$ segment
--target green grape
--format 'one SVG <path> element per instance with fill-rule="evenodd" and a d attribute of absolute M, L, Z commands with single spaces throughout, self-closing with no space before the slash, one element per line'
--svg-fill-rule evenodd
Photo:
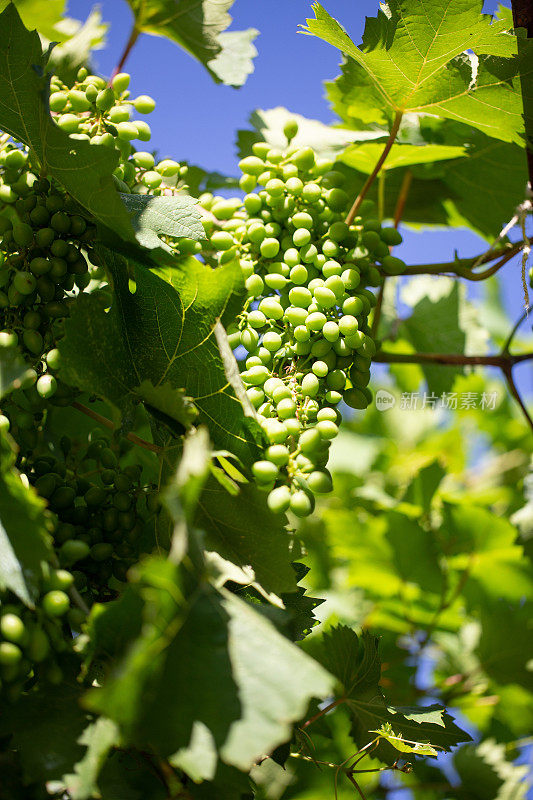
<path fill-rule="evenodd" d="M 291 494 L 290 489 L 287 485 L 282 485 L 270 491 L 267 500 L 268 507 L 272 512 L 277 514 L 286 512 L 288 510 L 291 503 Z"/>
<path fill-rule="evenodd" d="M 71 605 L 67 594 L 60 590 L 52 590 L 45 595 L 42 599 L 42 607 L 45 614 L 52 618 L 61 617 L 65 615 Z"/>
<path fill-rule="evenodd" d="M 404 261 L 391 255 L 387 255 L 381 259 L 381 264 L 383 269 L 387 274 L 392 275 L 398 275 L 405 271 L 406 265 Z"/>
<path fill-rule="evenodd" d="M 27 637 L 26 629 L 23 622 L 20 617 L 12 613 L 5 613 L 0 619 L 0 633 L 3 638 L 15 644 L 24 644 Z"/>
<path fill-rule="evenodd" d="M 297 517 L 305 517 L 312 513 L 314 506 L 312 497 L 302 490 L 297 490 L 290 498 L 290 509 Z"/>

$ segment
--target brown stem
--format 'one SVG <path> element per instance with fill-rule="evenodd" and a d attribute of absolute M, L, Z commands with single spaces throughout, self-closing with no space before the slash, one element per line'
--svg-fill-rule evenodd
<path fill-rule="evenodd" d="M 510 365 L 501 369 L 506 379 L 509 389 L 522 411 L 524 416 L 532 431 L 533 431 L 533 420 L 529 413 L 517 388 L 512 373 L 512 369 Z"/>
<path fill-rule="evenodd" d="M 464 365 L 473 365 L 494 366 L 503 369 L 514 366 L 514 364 L 533 359 L 533 352 L 516 355 L 493 354 L 489 356 L 436 353 L 424 353 L 402 354 L 392 353 L 384 351 L 379 351 L 372 360 L 381 363 L 434 363 L 453 366 Z"/>
<path fill-rule="evenodd" d="M 403 216 L 405 206 L 412 182 L 413 176 L 412 170 L 408 168 L 403 177 L 399 192 L 393 217 L 394 228 L 397 229 L 400 221 Z"/>
<path fill-rule="evenodd" d="M 320 718 L 338 706 L 345 702 L 346 698 L 342 697 L 334 701 L 318 712 L 306 721 L 301 727 L 304 729 L 308 727 Z"/>
<path fill-rule="evenodd" d="M 436 363 L 444 365 L 472 365 L 492 366 L 500 368 L 504 375 L 511 393 L 518 404 L 529 426 L 533 431 L 533 420 L 530 415 L 515 384 L 512 374 L 512 369 L 514 365 L 533 358 L 533 352 L 516 355 L 504 353 L 498 355 L 480 356 L 470 356 L 455 354 L 429 353 L 402 354 L 388 353 L 380 350 L 374 357 L 374 361 L 381 363 Z"/>
<path fill-rule="evenodd" d="M 89 417 L 110 430 L 116 430 L 116 429 L 112 421 L 84 405 L 74 400 L 71 404 L 72 407 Z M 134 444 L 152 452 L 159 453 L 163 453 L 165 449 L 161 447 L 145 440 L 135 434 L 130 432 L 125 435 L 125 437 Z"/>
<path fill-rule="evenodd" d="M 402 274 L 410 275 L 423 274 L 438 274 L 453 273 L 470 280 L 477 281 L 486 279 L 496 272 L 515 255 L 519 253 L 524 243 L 520 242 L 483 255 L 484 256 L 465 259 L 461 259 L 451 262 L 446 262 L 431 264 L 424 264 L 408 267 Z M 472 270 L 473 266 L 492 261 L 501 257 L 503 252 L 503 256 L 500 261 L 489 269 L 482 272 L 477 273 Z"/>
<path fill-rule="evenodd" d="M 355 200 L 347 216 L 345 221 L 347 225 L 351 225 L 362 202 L 380 171 L 393 145 L 401 123 L 403 112 L 397 111 L 394 120 L 389 137 L 386 143 L 383 151 L 374 169 L 367 179 L 359 194 Z"/>
<path fill-rule="evenodd" d="M 362 800 L 367 800 L 366 796 L 365 795 L 353 776 L 350 771 L 346 771 L 345 774 L 348 779 L 353 785 L 356 789 Z"/>
<path fill-rule="evenodd" d="M 528 312 L 526 310 L 518 320 L 511 331 L 502 349 L 502 355 L 509 354 L 509 349 L 514 337 L 520 326 L 528 316 Z"/>
<path fill-rule="evenodd" d="M 128 40 L 123 51 L 122 55 L 111 76 L 110 83 L 116 75 L 122 71 L 126 61 L 139 36 L 141 32 L 134 24 Z"/>

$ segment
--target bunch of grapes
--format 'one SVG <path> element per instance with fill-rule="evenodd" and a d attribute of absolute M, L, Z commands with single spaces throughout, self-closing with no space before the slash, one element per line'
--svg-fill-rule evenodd
<path fill-rule="evenodd" d="M 345 179 L 331 161 L 317 159 L 312 149 L 289 147 L 284 153 L 261 141 L 253 145 L 253 155 L 242 159 L 240 186 L 247 193 L 243 200 L 204 196 L 200 200 L 212 216 L 205 224 L 210 247 L 220 265 L 237 259 L 244 274 L 248 296 L 243 314 L 228 330 L 230 344 L 247 352 L 242 378 L 267 440 L 265 458 L 254 464 L 253 471 L 259 486 L 269 492 L 268 504 L 275 513 L 291 510 L 298 516 L 310 515 L 314 507 L 314 494 L 331 491 L 331 477 L 327 469 L 329 446 L 338 433 L 341 416 L 337 406 L 341 401 L 358 410 L 371 403 L 370 366 L 376 347 L 370 333 L 368 316 L 377 299 L 369 288 L 380 285 L 384 274 L 397 275 L 406 268 L 403 261 L 390 254 L 390 248 L 403 240 L 396 229 L 383 227 L 376 218 L 374 202 L 364 200 L 352 224 L 344 222 L 351 202 L 343 187 Z M 289 142 L 297 134 L 297 125 L 291 122 L 284 129 Z"/>
<path fill-rule="evenodd" d="M 33 610 L 23 606 L 16 596 L 7 591 L 0 592 L 0 690 L 9 700 L 16 700 L 27 683 L 41 678 L 55 684 L 61 683 L 63 677 L 61 662 L 72 653 L 72 635 L 64 636 L 64 626 L 78 630 L 83 614 L 77 609 L 72 607 L 68 593 L 74 582 L 74 576 L 66 569 L 47 567 L 41 594 Z"/>

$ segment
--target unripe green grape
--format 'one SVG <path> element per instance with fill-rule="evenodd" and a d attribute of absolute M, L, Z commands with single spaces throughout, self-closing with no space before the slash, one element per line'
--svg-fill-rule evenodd
<path fill-rule="evenodd" d="M 297 408 L 296 404 L 293 399 L 288 398 L 284 398 L 277 403 L 276 411 L 279 418 L 283 420 L 293 417 L 295 413 Z"/>
<path fill-rule="evenodd" d="M 327 288 L 335 294 L 337 300 L 340 301 L 345 293 L 345 288 L 344 283 L 339 275 L 332 275 L 326 279 L 325 284 L 326 288 Z"/>
<path fill-rule="evenodd" d="M 239 186 L 243 191 L 248 192 L 252 192 L 254 188 L 255 188 L 257 184 L 257 180 L 255 176 L 250 174 L 243 174 L 239 180 Z"/>
<path fill-rule="evenodd" d="M 380 232 L 380 236 L 383 242 L 390 246 L 396 246 L 402 243 L 403 239 L 402 235 L 396 229 L 391 227 L 382 228 Z"/>
<path fill-rule="evenodd" d="M 55 92 L 50 95 L 49 102 L 50 110 L 54 112 L 61 112 L 66 106 L 68 102 L 68 95 L 64 92 Z"/>
<path fill-rule="evenodd" d="M 95 103 L 98 109 L 105 112 L 110 110 L 114 106 L 115 102 L 115 95 L 113 89 L 107 87 L 99 92 L 96 98 Z"/>
<path fill-rule="evenodd" d="M 336 242 L 341 242 L 345 240 L 349 234 L 349 228 L 347 224 L 343 221 L 339 221 L 332 224 L 329 229 L 328 234 L 329 238 Z"/>
<path fill-rule="evenodd" d="M 288 448 L 283 445 L 279 444 L 269 446 L 266 451 L 266 455 L 267 459 L 278 467 L 285 466 L 289 461 L 290 456 Z"/>
<path fill-rule="evenodd" d="M 268 319 L 279 320 L 284 316 L 284 309 L 277 299 L 277 295 L 272 297 L 266 297 L 261 300 L 258 308 Z"/>
<path fill-rule="evenodd" d="M 328 493 L 332 491 L 333 485 L 331 477 L 327 471 L 315 470 L 307 477 L 307 483 L 312 492 L 317 494 Z"/>
<path fill-rule="evenodd" d="M 3 637 L 5 639 L 15 644 L 23 644 L 27 638 L 27 632 L 24 624 L 20 617 L 13 613 L 4 613 L 0 619 L 0 633 Z"/>
<path fill-rule="evenodd" d="M 293 242 L 296 247 L 301 247 L 307 245 L 311 240 L 311 233 L 308 229 L 304 228 L 298 228 L 294 233 L 292 238 Z"/>
<path fill-rule="evenodd" d="M 264 401 L 265 395 L 263 391 L 258 387 L 252 386 L 245 391 L 252 405 L 257 410 Z"/>
<path fill-rule="evenodd" d="M 275 352 L 281 347 L 282 343 L 282 337 L 277 333 L 273 331 L 269 331 L 263 336 L 262 345 L 270 352 Z"/>
<path fill-rule="evenodd" d="M 357 354 L 354 359 L 353 363 L 356 368 L 361 371 L 369 371 L 371 364 L 371 358 L 365 355 Z"/>
<path fill-rule="evenodd" d="M 52 571 L 46 583 L 47 589 L 50 590 L 56 590 L 67 591 L 74 584 L 74 577 L 71 572 L 63 569 L 58 569 Z"/>
<path fill-rule="evenodd" d="M 300 252 L 300 256 L 302 261 L 307 264 L 313 264 L 318 253 L 317 249 L 315 245 L 310 243 L 301 247 Z"/>
<path fill-rule="evenodd" d="M 122 72 L 114 76 L 111 82 L 112 87 L 116 95 L 116 96 L 120 96 L 128 87 L 130 82 L 130 74 Z"/>
<path fill-rule="evenodd" d="M 278 197 L 282 196 L 285 188 L 284 182 L 278 178 L 272 178 L 265 184 L 265 189 L 270 196 L 274 197 Z"/>
<path fill-rule="evenodd" d="M 260 245 L 266 237 L 266 230 L 264 225 L 260 222 L 256 222 L 249 226 L 247 233 L 247 237 L 249 241 L 256 245 Z"/>
<path fill-rule="evenodd" d="M 13 667 L 18 665 L 22 659 L 22 652 L 16 644 L 9 642 L 0 642 L 0 665 L 4 667 Z"/>
<path fill-rule="evenodd" d="M 252 152 L 261 159 L 264 160 L 271 149 L 271 145 L 263 141 L 253 143 L 252 148 Z"/>
<path fill-rule="evenodd" d="M 35 663 L 40 663 L 46 659 L 50 652 L 50 642 L 44 631 L 40 628 L 36 628 L 31 632 L 29 644 L 26 649 L 26 652 L 31 661 Z"/>
<path fill-rule="evenodd" d="M 376 352 L 376 347 L 375 343 L 373 339 L 367 335 L 363 335 L 363 341 L 359 348 L 358 348 L 361 353 L 369 357 L 373 357 Z"/>
<path fill-rule="evenodd" d="M 295 418 L 289 418 L 284 421 L 284 423 L 288 432 L 288 435 L 293 436 L 297 436 L 301 432 L 302 424 L 299 419 Z"/>
<path fill-rule="evenodd" d="M 348 268 L 343 271 L 341 277 L 344 284 L 346 290 L 354 290 L 359 286 L 361 278 L 360 274 L 358 270 L 354 268 Z"/>
<path fill-rule="evenodd" d="M 342 309 L 344 314 L 353 316 L 358 317 L 363 312 L 364 308 L 363 302 L 360 297 L 349 297 L 343 302 Z"/>
<path fill-rule="evenodd" d="M 314 503 L 311 497 L 302 490 L 298 490 L 293 493 L 290 499 L 290 509 L 297 517 L 305 517 L 312 513 L 314 507 Z"/>
<path fill-rule="evenodd" d="M 125 121 L 123 122 L 118 122 L 116 125 L 117 135 L 120 140 L 127 142 L 139 138 L 139 132 L 136 123 Z"/>
<path fill-rule="evenodd" d="M 292 305 L 298 307 L 303 308 L 307 308 L 311 304 L 312 300 L 312 295 L 310 291 L 304 287 L 298 286 L 291 289 L 289 293 L 289 299 Z"/>
<path fill-rule="evenodd" d="M 321 195 L 321 189 L 319 185 L 315 183 L 307 183 L 303 188 L 302 193 L 302 197 L 307 203 L 313 204 L 320 199 Z"/>
<path fill-rule="evenodd" d="M 320 421 L 328 420 L 337 423 L 339 419 L 338 413 L 335 409 L 328 407 L 323 407 L 318 411 L 317 416 L 317 420 Z"/>
<path fill-rule="evenodd" d="M 303 147 L 295 151 L 291 156 L 291 161 L 304 171 L 310 170 L 315 165 L 315 154 L 311 147 Z"/>
<path fill-rule="evenodd" d="M 259 366 L 263 365 L 261 359 L 257 356 L 251 356 L 246 359 L 246 369 L 248 370 L 252 368 L 254 366 Z"/>
<path fill-rule="evenodd" d="M 23 333 L 23 342 L 26 348 L 33 354 L 38 355 L 42 352 L 44 344 L 42 335 L 38 331 L 32 330 L 25 330 Z"/>
<path fill-rule="evenodd" d="M 316 311 L 307 315 L 305 322 L 306 328 L 310 331 L 317 332 L 322 330 L 325 325 L 327 321 L 327 318 L 322 312 Z"/>
<path fill-rule="evenodd" d="M 332 259 L 328 259 L 322 266 L 322 273 L 325 279 L 327 279 L 332 276 L 337 276 L 341 275 L 342 269 L 341 264 L 337 261 Z"/>
<path fill-rule="evenodd" d="M 82 560 L 88 556 L 90 549 L 88 543 L 78 540 L 71 539 L 64 542 L 59 551 L 59 555 L 61 563 L 67 566 L 71 566 L 78 561 Z"/>
<path fill-rule="evenodd" d="M 311 352 L 314 357 L 321 359 L 325 358 L 332 348 L 332 343 L 328 342 L 329 341 L 323 339 L 319 339 L 313 343 Z"/>
<path fill-rule="evenodd" d="M 298 249 L 291 247 L 284 252 L 283 257 L 284 261 L 289 267 L 293 267 L 299 264 L 301 259 L 300 260 L 300 255 Z"/>
<path fill-rule="evenodd" d="M 44 399 L 48 399 L 54 395 L 57 389 L 57 381 L 52 375 L 48 374 L 41 375 L 37 381 L 36 386 L 37 391 L 40 396 Z"/>
<path fill-rule="evenodd" d="M 136 111 L 143 114 L 148 114 L 152 112 L 155 108 L 156 103 L 150 96 L 146 95 L 141 95 L 133 100 L 133 104 Z"/>
<path fill-rule="evenodd" d="M 355 409 L 365 409 L 369 404 L 368 396 L 359 388 L 351 388 L 344 391 L 343 398 L 345 403 L 349 406 Z"/>
<path fill-rule="evenodd" d="M 60 617 L 67 613 L 70 606 L 70 602 L 67 594 L 60 590 L 52 590 L 43 597 L 41 605 L 43 610 L 46 615 L 52 618 Z"/>
<path fill-rule="evenodd" d="M 269 397 L 273 397 L 273 394 L 276 389 L 280 387 L 284 387 L 285 385 L 281 379 L 277 377 L 270 377 L 265 383 L 263 388 L 265 392 Z"/>
<path fill-rule="evenodd" d="M 267 318 L 261 310 L 257 309 L 252 311 L 248 313 L 247 317 L 247 321 L 250 326 L 255 329 L 259 329 L 265 326 L 267 322 Z"/>
<path fill-rule="evenodd" d="M 252 471 L 258 483 L 269 483 L 275 480 L 278 474 L 278 467 L 273 462 L 266 460 L 260 460 L 262 461 L 255 462 L 252 467 Z"/>
<path fill-rule="evenodd" d="M 308 314 L 306 308 L 297 306 L 290 306 L 285 309 L 284 315 L 284 319 L 288 321 L 292 325 L 295 327 L 305 324 Z"/>
<path fill-rule="evenodd" d="M 285 182 L 289 179 L 293 178 L 298 176 L 298 169 L 296 165 L 288 163 L 281 166 L 282 177 Z"/>
<path fill-rule="evenodd" d="M 263 160 L 255 156 L 248 156 L 241 160 L 238 165 L 241 172 L 252 175 L 257 176 L 263 173 L 265 165 Z"/>
<path fill-rule="evenodd" d="M 328 390 L 325 395 L 326 402 L 330 405 L 337 405 L 343 398 L 342 394 L 335 390 Z"/>
<path fill-rule="evenodd" d="M 143 169 L 152 169 L 155 163 L 155 159 L 151 153 L 143 151 L 138 151 L 140 152 L 133 153 L 131 157 L 133 163 L 137 166 Z"/>
<path fill-rule="evenodd" d="M 381 261 L 382 268 L 387 274 L 392 275 L 398 275 L 405 271 L 406 265 L 404 261 L 400 259 L 390 255 L 386 255 Z"/>
<path fill-rule="evenodd" d="M 328 389 L 339 391 L 344 389 L 346 385 L 346 376 L 343 370 L 337 369 L 329 373 L 326 379 L 326 382 Z"/>
<path fill-rule="evenodd" d="M 269 274 L 264 277 L 264 281 L 268 287 L 277 291 L 280 291 L 284 289 L 289 281 L 289 279 L 281 274 L 273 273 L 274 274 Z"/>
<path fill-rule="evenodd" d="M 294 284 L 298 285 L 302 285 L 306 283 L 308 279 L 308 271 L 303 264 L 298 264 L 291 269 L 290 276 L 290 281 Z"/>
<path fill-rule="evenodd" d="M 256 366 L 241 373 L 242 380 L 249 385 L 258 386 L 263 385 L 269 376 L 269 371 L 266 367 L 262 366 Z"/>
<path fill-rule="evenodd" d="M 56 121 L 59 127 L 64 131 L 68 133 L 73 133 L 77 132 L 79 128 L 80 120 L 75 114 L 67 113 L 60 116 Z"/>
<path fill-rule="evenodd" d="M 291 502 L 291 495 L 289 487 L 285 485 L 274 488 L 268 495 L 267 502 L 269 509 L 274 513 L 283 513 L 287 511 Z"/>
<path fill-rule="evenodd" d="M 366 247 L 373 252 L 381 244 L 381 240 L 379 235 L 376 231 L 370 230 L 365 230 L 363 233 L 361 238 L 364 245 Z"/>
<path fill-rule="evenodd" d="M 142 178 L 142 182 L 149 188 L 154 189 L 160 186 L 162 182 L 162 177 L 157 171 L 149 170 L 143 174 Z"/>
<path fill-rule="evenodd" d="M 296 177 L 290 177 L 286 182 L 286 187 L 288 191 L 292 195 L 297 196 L 301 196 L 304 186 L 304 185 L 300 178 Z"/>
<path fill-rule="evenodd" d="M 317 287 L 312 294 L 321 307 L 328 309 L 333 308 L 337 303 L 337 298 L 334 292 L 325 286 L 321 287 Z"/>
<path fill-rule="evenodd" d="M 115 125 L 121 122 L 129 121 L 131 114 L 131 107 L 126 105 L 121 105 L 112 107 L 109 111 L 108 116 L 111 122 Z"/>
<path fill-rule="evenodd" d="M 308 213 L 304 211 L 301 211 L 294 214 L 291 220 L 292 223 L 297 230 L 301 228 L 311 230 L 314 224 L 313 217 Z"/>
<path fill-rule="evenodd" d="M 336 322 L 332 321 L 328 321 L 324 326 L 322 330 L 322 334 L 327 341 L 331 342 L 335 342 L 339 337 L 339 328 Z"/>
<path fill-rule="evenodd" d="M 263 240 L 260 245 L 260 251 L 262 256 L 266 258 L 274 258 L 278 253 L 280 248 L 280 244 L 278 240 L 270 237 Z"/>
<path fill-rule="evenodd" d="M 266 419 L 263 425 L 263 429 L 269 442 L 273 444 L 283 444 L 288 436 L 288 431 L 286 425 L 280 421 L 275 419 Z"/>
<path fill-rule="evenodd" d="M 315 374 L 311 373 L 306 374 L 302 380 L 301 387 L 302 393 L 304 397 L 315 397 L 318 393 L 320 386 L 319 380 Z"/>
<path fill-rule="evenodd" d="M 9 431 L 10 427 L 10 422 L 8 418 L 4 415 L 0 413 L 0 433 L 6 433 Z"/>
<path fill-rule="evenodd" d="M 330 420 L 321 420 L 316 423 L 316 430 L 318 430 L 321 437 L 328 440 L 335 438 L 338 435 L 339 429 L 336 423 Z"/>
<path fill-rule="evenodd" d="M 298 122 L 294 119 L 288 119 L 284 126 L 283 132 L 289 143 L 297 135 L 298 131 Z"/>
<path fill-rule="evenodd" d="M 272 399 L 277 405 L 281 400 L 293 397 L 293 393 L 290 387 L 285 385 L 275 387 L 272 393 Z"/>
<path fill-rule="evenodd" d="M 357 370 L 354 366 L 350 371 L 350 380 L 355 388 L 362 388 L 367 386 L 370 380 L 370 371 L 361 371 Z"/>
<path fill-rule="evenodd" d="M 312 371 L 316 376 L 320 378 L 324 378 L 328 374 L 329 370 L 328 365 L 323 361 L 318 360 L 314 362 L 312 366 Z"/>
<path fill-rule="evenodd" d="M 264 288 L 264 282 L 260 275 L 255 274 L 247 278 L 245 282 L 245 286 L 248 293 L 250 297 L 256 297 L 260 296 L 263 292 Z"/>
<path fill-rule="evenodd" d="M 86 92 L 79 90 L 71 89 L 68 94 L 68 98 L 70 102 L 73 111 L 78 112 L 83 112 L 88 110 L 91 108 L 91 104 L 90 100 L 86 97 Z"/>

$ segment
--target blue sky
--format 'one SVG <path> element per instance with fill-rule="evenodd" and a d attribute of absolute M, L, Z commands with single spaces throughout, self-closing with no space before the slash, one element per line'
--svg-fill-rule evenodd
<path fill-rule="evenodd" d="M 338 76 L 339 54 L 335 49 L 315 38 L 298 33 L 298 27 L 311 15 L 311 0 L 236 0 L 232 8 L 235 29 L 254 27 L 261 31 L 256 43 L 259 54 L 255 61 L 255 71 L 240 90 L 215 84 L 205 70 L 186 53 L 165 38 L 141 35 L 125 66 L 132 76 L 131 88 L 134 94 L 151 94 L 157 102 L 156 111 L 148 118 L 153 132 L 152 141 L 163 157 L 173 157 L 228 174 L 237 174 L 235 135 L 239 128 L 247 127 L 248 116 L 257 108 L 284 106 L 297 113 L 329 123 L 335 122 L 324 95 L 323 82 Z M 463 256 L 474 255 L 486 249 L 484 241 L 468 230 L 414 232 L 407 229 L 401 255 L 410 264 L 453 259 L 455 249 Z M 110 23 L 107 47 L 95 54 L 96 65 L 102 74 L 109 75 L 119 59 L 131 30 L 132 16 L 126 0 L 103 0 L 100 4 L 104 20 Z M 375 16 L 378 6 L 377 0 L 323 0 L 324 7 L 342 23 L 356 42 L 361 40 L 365 15 Z M 515 258 L 500 272 L 505 303 L 511 319 L 516 320 L 523 310 L 523 297 L 519 264 Z M 79 19 L 85 18 L 93 5 L 85 0 L 68 0 L 68 14 Z M 522 389 L 528 393 L 533 388 L 530 368 L 524 365 L 517 372 Z M 479 297 L 483 289 L 477 284 L 469 286 L 471 298 Z M 484 9 L 490 13 L 497 8 L 497 2 L 487 2 Z"/>

